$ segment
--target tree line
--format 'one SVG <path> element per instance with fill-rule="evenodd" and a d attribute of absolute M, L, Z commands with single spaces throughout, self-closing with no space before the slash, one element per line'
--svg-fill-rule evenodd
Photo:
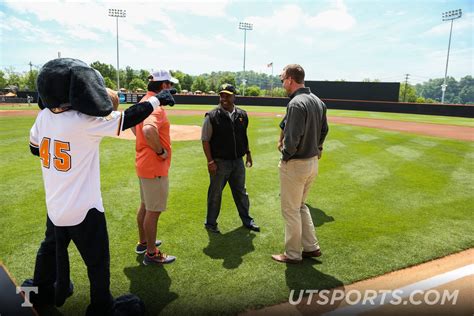
<path fill-rule="evenodd" d="M 171 70 L 171 74 L 178 79 L 179 83 L 174 87 L 180 92 L 191 92 L 200 91 L 204 93 L 210 93 L 218 91 L 220 84 L 229 83 L 235 86 L 240 94 L 245 90 L 245 96 L 267 96 L 282 97 L 286 96 L 285 90 L 281 88 L 280 76 L 273 76 L 268 74 L 251 71 L 246 71 L 244 76 L 243 71 L 236 72 L 222 71 L 201 74 L 196 76 L 191 75 L 178 70 Z M 416 85 L 401 83 L 399 101 L 403 102 L 434 103 L 440 102 L 441 96 L 441 86 L 444 80 L 443 78 L 435 78 Z M 13 66 L 0 70 L 0 90 L 16 90 L 36 91 L 36 78 L 39 71 L 35 69 L 21 73 L 15 71 Z M 445 98 L 445 103 L 462 104 L 474 104 L 474 80 L 472 76 L 468 75 L 458 81 L 452 77 L 447 77 L 447 87 Z M 142 69 L 136 70 L 127 66 L 119 71 L 120 87 L 132 92 L 146 90 L 150 71 Z M 106 86 L 118 91 L 116 68 L 112 65 L 95 61 L 89 65 L 100 72 L 104 78 Z M 381 81 L 376 79 L 365 79 L 362 81 Z M 242 83 L 244 78 L 246 79 L 245 88 Z"/>

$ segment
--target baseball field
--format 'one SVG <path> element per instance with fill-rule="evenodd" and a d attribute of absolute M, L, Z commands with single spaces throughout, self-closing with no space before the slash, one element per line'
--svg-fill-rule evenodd
<path fill-rule="evenodd" d="M 263 230 L 258 234 L 242 228 L 229 188 L 225 189 L 219 223 L 222 235 L 210 234 L 203 228 L 209 179 L 200 140 L 173 141 L 173 157 L 170 176 L 170 192 L 168 210 L 159 219 L 158 238 L 163 240 L 162 251 L 177 256 L 176 263 L 164 266 L 142 266 L 142 257 L 134 253 L 137 236 L 135 215 L 140 197 L 134 166 L 134 144 L 133 140 L 105 138 L 101 146 L 101 183 L 110 241 L 111 263 L 111 287 L 114 297 L 130 292 L 144 299 L 149 315 L 216 314 L 235 314 L 288 301 L 290 290 L 334 288 L 474 247 L 473 207 L 474 203 L 474 119 L 461 118 L 328 110 L 330 128 L 319 169 L 319 175 L 312 189 L 307 202 L 312 214 L 323 254 L 318 260 L 305 260 L 301 265 L 287 265 L 275 263 L 270 256 L 283 251 L 284 229 L 279 202 L 278 154 L 276 147 L 279 131 L 278 125 L 285 108 L 244 107 L 250 114 L 249 134 L 254 166 L 247 171 L 247 187 L 251 204 L 251 214 Z M 46 215 L 42 177 L 38 158 L 29 153 L 28 143 L 29 131 L 36 117 L 28 106 L 6 107 L 0 108 L 1 179 L 0 218 L 0 259 L 18 283 L 32 276 L 36 252 L 44 234 Z M 65 315 L 83 315 L 89 300 L 89 285 L 85 267 L 75 245 L 69 247 L 71 266 L 71 274 L 76 290 L 74 294 L 59 311 Z M 458 127 L 467 133 L 467 139 L 457 139 L 404 130 L 388 129 L 390 121 L 418 123 L 441 129 L 454 130 Z M 203 117 L 202 111 L 212 107 L 178 105 L 167 112 L 172 124 L 201 126 Z M 351 124 L 351 119 L 378 119 L 386 128 L 363 127 Z M 20 110 L 13 115 L 5 115 L 6 110 Z M 345 123 L 336 123 L 341 118 L 346 118 Z"/>

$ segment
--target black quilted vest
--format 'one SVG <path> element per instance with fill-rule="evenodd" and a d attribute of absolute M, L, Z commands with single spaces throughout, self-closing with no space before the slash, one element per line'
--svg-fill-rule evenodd
<path fill-rule="evenodd" d="M 248 125 L 248 120 L 247 113 L 243 110 L 236 107 L 232 121 L 224 109 L 218 107 L 205 114 L 209 116 L 212 127 L 212 136 L 210 142 L 212 155 L 213 159 L 219 159 L 230 160 L 239 158 L 245 155 L 248 149 L 248 140 L 246 132 Z"/>

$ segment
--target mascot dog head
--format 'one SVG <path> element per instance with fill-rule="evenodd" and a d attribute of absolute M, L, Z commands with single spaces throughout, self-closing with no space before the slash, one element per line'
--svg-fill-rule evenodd
<path fill-rule="evenodd" d="M 59 58 L 47 62 L 41 69 L 38 75 L 37 82 L 37 86 L 39 97 L 38 104 L 41 109 L 47 108 L 51 108 L 69 107 L 82 113 L 92 116 L 107 116 L 112 112 L 113 108 L 112 103 L 107 93 L 104 81 L 100 73 L 89 66 L 85 63 L 79 60 L 70 58 Z"/>

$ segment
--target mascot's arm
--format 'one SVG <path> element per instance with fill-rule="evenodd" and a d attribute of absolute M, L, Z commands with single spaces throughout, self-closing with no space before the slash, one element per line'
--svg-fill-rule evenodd
<path fill-rule="evenodd" d="M 39 148 L 38 129 L 36 122 L 35 120 L 35 124 L 33 126 L 30 131 L 29 144 L 30 150 L 33 155 L 38 156 L 40 155 Z"/>
<path fill-rule="evenodd" d="M 124 120 L 122 130 L 125 130 L 138 124 L 148 117 L 160 104 L 159 100 L 155 97 L 151 97 L 145 102 L 135 104 L 128 108 L 124 112 Z"/>
<path fill-rule="evenodd" d="M 132 106 L 128 108 L 124 111 L 124 120 L 122 130 L 124 130 L 134 126 L 138 124 L 148 117 L 152 113 L 154 109 L 161 105 L 166 105 L 173 106 L 175 103 L 174 99 L 172 95 L 174 91 L 164 90 L 156 95 L 150 98 L 145 102 L 139 103 Z"/>

